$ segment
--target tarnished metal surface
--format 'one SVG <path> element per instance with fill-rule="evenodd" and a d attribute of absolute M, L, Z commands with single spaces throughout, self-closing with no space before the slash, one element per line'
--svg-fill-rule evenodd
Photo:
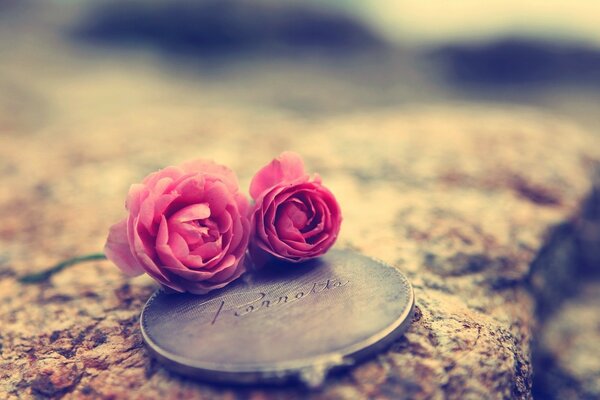
<path fill-rule="evenodd" d="M 169 367 L 184 374 L 211 380 L 245 382 L 281 381 L 299 379 L 310 385 L 318 385 L 330 369 L 350 365 L 359 359 L 377 351 L 399 336 L 408 325 L 414 302 L 413 291 L 405 276 L 396 269 L 351 251 L 332 251 L 318 261 L 296 265 L 276 263 L 222 290 L 203 296 L 187 294 L 167 294 L 159 290 L 148 301 L 141 316 L 141 325 L 145 341 L 154 354 Z"/>

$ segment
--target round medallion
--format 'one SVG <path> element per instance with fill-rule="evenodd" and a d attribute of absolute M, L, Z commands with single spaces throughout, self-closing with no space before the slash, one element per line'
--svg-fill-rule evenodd
<path fill-rule="evenodd" d="M 247 383 L 282 382 L 300 380 L 311 386 L 320 384 L 329 370 L 350 366 L 358 361 L 383 349 L 402 334 L 410 322 L 414 301 L 413 290 L 405 276 L 394 268 L 352 251 L 333 250 L 319 259 L 301 264 L 274 263 L 224 288 L 202 296 L 189 294 L 168 294 L 159 290 L 148 300 L 141 314 L 141 329 L 145 341 L 155 356 L 169 368 L 186 375 L 213 381 Z"/>

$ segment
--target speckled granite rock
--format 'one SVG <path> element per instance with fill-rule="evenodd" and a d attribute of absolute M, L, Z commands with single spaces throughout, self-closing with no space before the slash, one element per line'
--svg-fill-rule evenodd
<path fill-rule="evenodd" d="M 303 119 L 269 111 L 208 102 L 200 87 L 143 70 L 130 73 L 107 67 L 41 81 L 31 78 L 24 101 L 11 97 L 11 104 L 35 104 L 36 122 L 29 125 L 29 110 L 0 116 L 0 168 L 3 177 L 0 191 L 0 393 L 1 398 L 245 398 L 390 398 L 531 398 L 532 367 L 529 342 L 535 325 L 534 302 L 525 285 L 530 264 L 544 243 L 548 229 L 575 214 L 590 185 L 589 173 L 596 158 L 593 138 L 554 117 L 525 109 L 494 110 L 469 105 L 381 111 L 320 119 Z M 311 171 L 319 171 L 342 205 L 345 219 L 338 247 L 349 247 L 388 262 L 407 273 L 415 287 L 417 306 L 414 321 L 404 338 L 376 358 L 328 380 L 321 390 L 309 392 L 301 388 L 225 388 L 183 379 L 164 370 L 150 358 L 142 342 L 138 322 L 139 310 L 156 286 L 147 278 L 126 279 L 107 260 L 81 264 L 54 275 L 46 284 L 21 285 L 16 277 L 39 270 L 64 258 L 101 250 L 109 225 L 124 215 L 123 201 L 129 185 L 155 169 L 201 155 L 234 167 L 245 187 L 256 168 L 286 148 L 303 154 Z"/>

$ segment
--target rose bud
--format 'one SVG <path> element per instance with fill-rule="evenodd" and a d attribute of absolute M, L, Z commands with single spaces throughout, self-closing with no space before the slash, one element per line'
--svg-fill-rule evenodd
<path fill-rule="evenodd" d="M 238 190 L 238 183 L 235 175 L 229 168 L 204 160 L 195 160 L 160 170 L 149 175 L 139 184 L 132 185 L 127 196 L 126 207 L 129 213 L 127 217 L 111 227 L 105 247 L 105 255 L 125 273 L 131 276 L 139 275 L 145 272 L 165 287 L 174 291 L 201 294 L 223 287 L 245 273 L 244 258 L 249 239 L 248 200 Z"/>
<path fill-rule="evenodd" d="M 251 211 L 250 224 L 252 229 L 250 251 L 255 265 L 259 267 L 273 257 L 291 262 L 301 262 L 323 255 L 336 241 L 342 221 L 341 210 L 333 194 L 322 185 L 321 178 L 316 174 L 311 178 L 305 171 L 302 159 L 297 153 L 285 152 L 255 174 L 250 185 L 250 195 L 256 201 Z"/>

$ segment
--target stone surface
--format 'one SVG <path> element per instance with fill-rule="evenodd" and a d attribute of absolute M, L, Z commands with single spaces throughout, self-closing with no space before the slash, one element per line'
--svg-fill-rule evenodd
<path fill-rule="evenodd" d="M 0 255 L 0 398 L 167 398 L 271 399 L 442 398 L 531 398 L 532 362 L 530 343 L 536 330 L 536 299 L 528 289 L 530 266 L 546 243 L 552 227 L 578 214 L 581 203 L 592 186 L 590 175 L 598 158 L 597 139 L 556 117 L 526 108 L 490 107 L 463 104 L 384 109 L 308 118 L 255 104 L 237 103 L 206 79 L 193 80 L 173 75 L 172 70 L 151 67 L 143 60 L 124 64 L 97 58 L 85 62 L 60 47 L 50 35 L 48 49 L 33 53 L 19 48 L 9 63 L 0 63 Z M 338 248 L 351 248 L 396 266 L 409 276 L 416 290 L 416 311 L 412 327 L 389 350 L 347 372 L 331 377 L 320 390 L 311 391 L 298 387 L 223 387 L 184 379 L 170 373 L 151 359 L 142 342 L 138 323 L 139 311 L 156 286 L 147 277 L 128 279 L 106 260 L 75 265 L 36 285 L 20 284 L 17 277 L 41 270 L 61 260 L 102 249 L 109 225 L 124 215 L 123 203 L 128 187 L 155 169 L 196 157 L 207 157 L 233 167 L 246 189 L 253 172 L 281 151 L 289 149 L 303 154 L 310 170 L 318 171 L 341 203 L 345 219 Z M 543 340 L 553 350 L 568 337 L 573 318 L 593 325 L 593 299 L 598 297 L 593 288 L 579 301 L 586 306 L 565 304 L 551 321 L 559 321 Z M 585 376 L 588 393 L 597 389 L 597 365 L 574 362 L 590 347 L 585 337 L 552 356 L 563 370 L 571 367 L 572 377 Z"/>
<path fill-rule="evenodd" d="M 600 323 L 600 315 L 598 309 L 600 302 L 600 284 L 593 282 L 581 285 L 576 296 L 565 301 L 545 323 L 539 338 L 539 350 L 535 353 L 540 365 L 545 365 L 544 371 L 540 371 L 539 382 L 535 383 L 539 398 L 600 398 L 600 352 L 598 344 L 598 339 Z"/>
<path fill-rule="evenodd" d="M 410 275 L 416 291 L 417 314 L 406 336 L 381 356 L 329 381 L 323 389 L 310 395 L 329 398 L 384 397 L 529 398 L 531 382 L 530 341 L 534 322 L 532 299 L 523 285 L 530 264 L 542 244 L 548 228 L 574 214 L 589 185 L 586 168 L 590 145 L 588 136 L 548 116 L 521 110 L 497 111 L 474 107 L 400 110 L 309 121 L 282 115 L 235 109 L 209 109 L 182 93 L 176 106 L 148 104 L 147 99 L 120 105 L 120 112 L 94 113 L 91 104 L 104 88 L 90 88 L 83 79 L 60 93 L 61 100 L 78 102 L 85 115 L 57 114 L 36 131 L 5 131 L 1 138 L 3 186 L 0 192 L 2 223 L 0 238 L 3 244 L 0 312 L 2 324 L 2 392 L 10 396 L 124 397 L 133 393 L 144 397 L 213 396 L 226 398 L 242 392 L 254 396 L 306 397 L 303 389 L 226 389 L 181 379 L 160 368 L 149 357 L 141 341 L 137 318 L 142 306 L 155 287 L 147 278 L 127 280 L 108 262 L 81 263 L 54 276 L 45 284 L 24 286 L 16 282 L 16 276 L 41 269 L 65 257 L 100 250 L 109 224 L 123 215 L 123 199 L 129 185 L 156 168 L 200 155 L 231 165 L 245 183 L 262 163 L 286 148 L 303 153 L 311 170 L 319 171 L 338 198 L 346 217 L 338 246 L 353 248 L 397 266 Z"/>
<path fill-rule="evenodd" d="M 531 286 L 536 302 L 537 327 L 534 331 L 533 363 L 537 368 L 534 375 L 533 393 L 536 398 L 560 399 L 569 398 L 600 398 L 600 348 L 598 344 L 600 332 L 600 283 L 598 279 L 600 270 L 600 175 L 595 179 L 594 187 L 576 217 L 554 228 L 545 246 L 532 265 L 530 277 Z"/>

